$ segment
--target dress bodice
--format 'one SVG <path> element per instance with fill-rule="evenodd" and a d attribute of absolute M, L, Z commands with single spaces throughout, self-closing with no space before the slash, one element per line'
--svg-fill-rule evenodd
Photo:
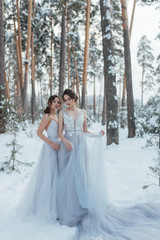
<path fill-rule="evenodd" d="M 74 133 L 76 134 L 80 134 L 78 133 L 83 132 L 84 115 L 84 110 L 81 110 L 80 113 L 77 114 L 75 121 L 73 119 L 70 115 L 63 110 L 64 127 L 65 132 L 68 132 L 70 136 L 74 134 Z"/>
<path fill-rule="evenodd" d="M 58 138 L 58 126 L 57 122 L 56 122 L 53 120 L 51 120 L 51 122 L 47 130 L 47 134 L 48 138 L 53 139 L 51 138 L 55 139 L 53 138 Z"/>

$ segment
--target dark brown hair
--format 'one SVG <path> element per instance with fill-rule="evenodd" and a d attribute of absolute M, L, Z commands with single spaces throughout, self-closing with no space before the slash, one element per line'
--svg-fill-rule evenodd
<path fill-rule="evenodd" d="M 55 99 L 56 98 L 58 98 L 60 101 L 60 106 L 61 104 L 61 98 L 57 95 L 53 95 L 49 97 L 48 101 L 48 105 L 44 111 L 45 114 L 50 114 L 50 106 Z"/>
<path fill-rule="evenodd" d="M 75 103 L 78 99 L 78 97 L 75 92 L 71 89 L 65 89 L 62 95 L 62 98 L 64 102 L 64 95 L 68 95 L 71 99 L 75 99 Z"/>

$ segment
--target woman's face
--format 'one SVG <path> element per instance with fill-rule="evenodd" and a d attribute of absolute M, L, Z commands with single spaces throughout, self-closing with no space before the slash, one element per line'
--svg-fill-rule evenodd
<path fill-rule="evenodd" d="M 55 111 L 59 109 L 61 105 L 60 99 L 56 97 L 52 102 L 51 106 L 50 104 L 50 109 L 55 110 Z"/>
<path fill-rule="evenodd" d="M 68 107 L 72 107 L 75 103 L 75 99 L 74 99 L 67 95 L 64 95 L 63 99 L 64 97 L 64 102 Z"/>

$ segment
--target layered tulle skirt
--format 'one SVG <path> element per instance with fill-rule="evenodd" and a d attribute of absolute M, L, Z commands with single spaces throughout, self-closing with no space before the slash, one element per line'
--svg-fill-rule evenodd
<path fill-rule="evenodd" d="M 60 147 L 62 148 L 58 154 L 59 162 L 59 170 L 60 176 L 58 177 L 57 188 L 57 195 L 58 215 L 60 223 L 70 226 L 78 226 L 74 240 L 158 240 L 160 235 L 160 207 L 155 204 L 147 204 L 147 203 L 136 205 L 130 208 L 119 208 L 112 205 L 109 200 L 106 176 L 107 176 L 104 160 L 104 153 L 102 137 L 99 135 L 79 133 L 66 133 L 65 137 L 73 144 L 73 150 L 69 152 L 62 141 Z"/>
<path fill-rule="evenodd" d="M 26 189 L 25 193 L 23 197 L 18 205 L 17 210 L 18 215 L 24 218 L 36 218 L 46 220 L 56 220 L 57 216 L 57 210 L 56 193 L 57 185 L 58 169 L 58 165 L 57 152 L 51 148 L 49 144 L 44 143 L 40 152 L 39 158 L 34 169 L 31 177 Z M 58 138 L 51 138 L 51 141 L 58 142 Z"/>

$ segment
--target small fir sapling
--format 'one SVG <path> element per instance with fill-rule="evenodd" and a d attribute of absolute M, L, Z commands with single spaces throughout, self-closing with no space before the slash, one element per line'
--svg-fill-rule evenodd
<path fill-rule="evenodd" d="M 10 147 L 11 148 L 10 155 L 11 156 L 7 157 L 7 160 L 1 163 L 0 170 L 0 171 L 4 171 L 9 174 L 10 173 L 13 171 L 19 172 L 20 174 L 20 171 L 18 167 L 20 165 L 32 166 L 34 163 L 35 162 L 30 162 L 26 163 L 21 161 L 17 159 L 17 154 L 21 154 L 21 152 L 19 151 L 22 147 L 22 145 L 18 144 L 17 141 L 16 136 L 17 136 L 15 131 L 13 135 L 14 136 L 12 141 L 6 145 L 8 146 L 6 147 Z"/>
<path fill-rule="evenodd" d="M 158 186 L 160 187 L 160 147 L 158 150 L 158 155 L 156 159 L 154 159 L 155 163 L 155 166 L 151 167 L 153 166 L 150 166 L 149 169 L 151 173 L 148 173 L 147 176 L 150 176 L 156 179 L 158 181 L 155 183 L 153 183 L 146 185 L 143 186 L 143 189 L 147 189 L 148 187 L 153 186 L 153 185 Z"/>
<path fill-rule="evenodd" d="M 9 159 L 3 162 L 2 163 L 0 169 L 2 171 L 6 171 L 4 172 L 11 173 L 13 171 L 15 171 L 20 172 L 18 168 L 17 163 L 21 162 L 17 160 L 17 154 L 22 154 L 18 151 L 23 147 L 21 145 L 17 143 L 16 137 L 16 133 L 15 131 L 13 140 L 9 143 L 8 142 L 7 147 L 11 147 L 11 149 Z"/>

